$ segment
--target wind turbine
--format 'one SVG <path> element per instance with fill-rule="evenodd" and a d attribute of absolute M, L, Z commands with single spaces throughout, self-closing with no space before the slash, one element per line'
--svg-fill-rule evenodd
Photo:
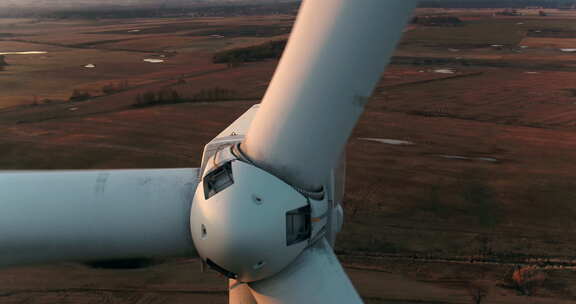
<path fill-rule="evenodd" d="M 253 107 L 205 146 L 201 169 L 185 169 L 78 171 L 42 171 L 4 172 L 0 173 L 0 266 L 67 261 L 91 261 L 145 257 L 200 256 L 207 265 L 230 279 L 230 303 L 363 303 L 331 249 L 343 222 L 341 203 L 344 191 L 344 149 L 348 138 L 396 46 L 406 22 L 416 4 L 416 0 L 304 0 L 288 45 L 262 103 Z"/>

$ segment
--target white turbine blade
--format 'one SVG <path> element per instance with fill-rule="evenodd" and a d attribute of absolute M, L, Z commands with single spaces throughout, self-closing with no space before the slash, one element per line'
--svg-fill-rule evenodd
<path fill-rule="evenodd" d="M 323 239 L 315 245 L 307 249 L 296 261 L 281 272 L 271 278 L 249 284 L 253 294 L 258 304 L 291 304 L 296 303 L 319 304 L 329 303 L 334 304 L 350 304 L 363 303 L 327 241 Z"/>
<path fill-rule="evenodd" d="M 349 136 L 396 46 L 407 20 L 416 4 L 416 0 L 304 0 L 289 42 L 261 106 L 242 145 L 244 152 L 259 166 L 306 190 L 315 190 L 325 183 L 331 169 L 335 167 L 342 150 Z"/>
<path fill-rule="evenodd" d="M 189 215 L 192 198 L 198 182 L 197 169 L 163 169 L 157 170 L 63 171 L 44 171 L 0 172 L 0 266 L 39 263 L 58 261 L 82 261 L 196 254 L 189 231 Z"/>

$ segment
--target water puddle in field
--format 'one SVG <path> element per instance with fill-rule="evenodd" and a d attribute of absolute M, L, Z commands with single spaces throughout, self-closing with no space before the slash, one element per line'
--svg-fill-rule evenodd
<path fill-rule="evenodd" d="M 447 159 L 456 160 L 474 160 L 479 161 L 490 162 L 494 163 L 499 162 L 499 160 L 494 158 L 484 157 L 469 157 L 457 155 L 439 155 L 439 157 Z"/>
<path fill-rule="evenodd" d="M 43 54 L 47 54 L 47 52 L 43 51 L 23 51 L 19 52 L 0 52 L 0 55 L 34 55 Z"/>
<path fill-rule="evenodd" d="M 482 157 L 478 157 L 480 158 L 475 158 L 475 160 L 490 162 L 499 162 L 499 160 L 494 158 Z"/>
<path fill-rule="evenodd" d="M 359 140 L 375 142 L 392 145 L 414 145 L 415 143 L 408 141 L 392 139 L 388 139 L 372 138 L 359 138 Z"/>
<path fill-rule="evenodd" d="M 162 59 L 148 58 L 147 59 L 143 59 L 144 62 L 153 63 L 162 63 L 166 61 Z"/>
<path fill-rule="evenodd" d="M 454 74 L 455 72 L 454 70 L 450 69 L 438 69 L 434 70 L 435 73 L 446 74 Z"/>

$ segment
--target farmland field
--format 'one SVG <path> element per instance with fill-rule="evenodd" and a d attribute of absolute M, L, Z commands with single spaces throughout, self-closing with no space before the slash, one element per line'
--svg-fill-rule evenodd
<path fill-rule="evenodd" d="M 576 51 L 576 13 L 550 10 L 545 18 L 528 9 L 523 16 L 493 16 L 494 10 L 421 10 L 418 15 L 449 14 L 465 21 L 462 26 L 437 26 L 411 25 L 349 142 L 345 227 L 335 248 L 366 303 L 471 303 L 471 290 L 480 284 L 488 290 L 487 303 L 574 303 L 576 299 L 576 112 Z M 278 62 L 273 59 L 232 65 L 212 63 L 212 56 L 220 51 L 286 39 L 295 17 L 291 15 L 260 16 L 83 20 L 27 19 L 0 20 L 0 52 L 46 52 L 40 54 L 4 55 L 8 64 L 0 74 L 0 169 L 80 169 L 198 167 L 203 145 L 246 110 L 261 99 Z M 0 271 L 0 302 L 5 303 L 184 303 L 189 302 L 226 303 L 225 281 L 212 273 L 200 274 L 198 260 L 174 260 L 138 270 L 105 270 L 74 264 L 17 268 Z M 511 272 L 520 267 L 532 266 L 545 277 L 527 294 L 513 285 Z M 135 108 L 139 95 L 170 89 L 188 101 Z M 216 89 L 227 91 L 226 100 L 199 100 L 203 93 Z"/>

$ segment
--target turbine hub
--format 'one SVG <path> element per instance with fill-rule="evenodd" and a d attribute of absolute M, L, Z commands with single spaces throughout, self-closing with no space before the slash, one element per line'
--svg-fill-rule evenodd
<path fill-rule="evenodd" d="M 203 260 L 213 269 L 230 278 L 245 282 L 257 281 L 277 274 L 296 259 L 316 238 L 311 237 L 317 230 L 311 219 L 313 205 L 308 198 L 280 179 L 253 165 L 236 158 L 228 146 L 214 154 L 208 162 L 203 174 L 202 181 L 197 188 L 193 201 L 191 213 L 191 231 L 195 246 Z"/>

